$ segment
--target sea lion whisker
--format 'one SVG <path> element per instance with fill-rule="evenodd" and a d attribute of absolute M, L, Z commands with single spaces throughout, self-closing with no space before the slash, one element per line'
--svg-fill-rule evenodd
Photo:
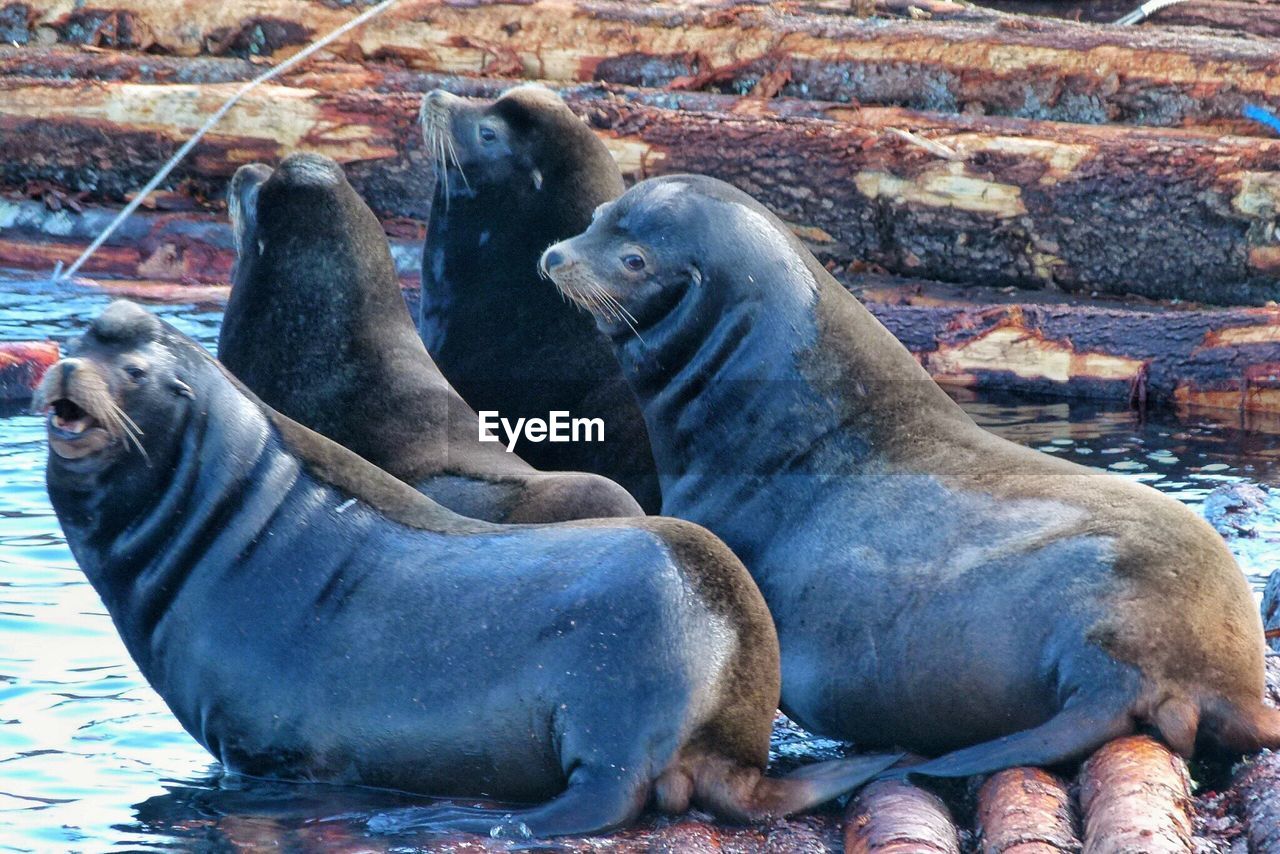
<path fill-rule="evenodd" d="M 597 286 L 598 294 L 616 307 L 617 316 L 615 320 L 622 320 L 633 333 L 643 346 L 648 346 L 635 325 L 637 321 L 634 317 L 613 295 L 609 294 L 605 291 L 601 287 Z"/>

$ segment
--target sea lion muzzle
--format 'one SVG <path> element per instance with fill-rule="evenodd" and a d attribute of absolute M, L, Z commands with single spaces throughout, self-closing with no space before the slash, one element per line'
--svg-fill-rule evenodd
<path fill-rule="evenodd" d="M 126 415 L 120 410 L 100 369 L 92 362 L 77 357 L 59 361 L 49 369 L 36 392 L 33 409 L 38 412 L 48 412 L 47 427 L 50 449 L 63 459 L 80 459 L 103 450 L 124 435 Z"/>

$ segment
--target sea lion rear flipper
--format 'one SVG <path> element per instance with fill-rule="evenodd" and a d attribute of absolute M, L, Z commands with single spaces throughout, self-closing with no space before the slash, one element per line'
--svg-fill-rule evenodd
<path fill-rule="evenodd" d="M 868 754 L 806 765 L 782 777 L 766 777 L 757 769 L 726 763 L 707 773 L 696 775 L 694 800 L 720 818 L 732 821 L 751 822 L 783 817 L 804 812 L 857 789 L 900 760 L 904 754 Z"/>
<path fill-rule="evenodd" d="M 947 754 L 919 765 L 892 769 L 881 777 L 903 777 L 911 775 L 957 778 L 991 773 L 1016 766 L 1050 766 L 1082 758 L 1109 740 L 1134 732 L 1134 725 L 1127 706 L 1116 710 L 1093 700 L 1069 706 L 1040 726 Z"/>
<path fill-rule="evenodd" d="M 417 807 L 380 813 L 369 820 L 366 826 L 375 833 L 394 834 L 413 832 L 458 832 L 517 838 L 539 838 L 570 835 L 586 835 L 604 833 L 630 824 L 642 811 L 647 800 L 649 787 L 644 781 L 631 778 L 606 777 L 597 780 L 580 766 L 571 776 L 566 790 L 548 802 L 534 807 L 511 810 L 496 808 L 448 805 Z"/>

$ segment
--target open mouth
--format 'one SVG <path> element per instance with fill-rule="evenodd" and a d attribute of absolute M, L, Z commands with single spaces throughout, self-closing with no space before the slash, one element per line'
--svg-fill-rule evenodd
<path fill-rule="evenodd" d="M 72 399 L 64 397 L 49 403 L 47 426 L 51 449 L 60 457 L 67 459 L 80 459 L 98 451 L 111 443 L 111 435 L 95 417 Z"/>

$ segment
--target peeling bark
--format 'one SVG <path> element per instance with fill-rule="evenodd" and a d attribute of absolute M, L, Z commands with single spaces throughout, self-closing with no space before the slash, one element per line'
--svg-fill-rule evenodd
<path fill-rule="evenodd" d="M 1099 749 L 1086 763 L 1081 773 L 1079 799 L 1084 818 L 1084 851 L 1090 854 L 1128 854 L 1133 851 L 1148 854 L 1186 854 L 1192 850 L 1192 840 L 1190 779 L 1184 762 L 1161 744 L 1146 736 L 1132 736 L 1113 741 Z"/>
<path fill-rule="evenodd" d="M 959 854 L 959 840 L 950 812 L 944 802 L 931 792 L 906 782 L 885 780 L 872 783 L 861 790 L 846 812 L 845 847 L 846 854 Z"/>
<path fill-rule="evenodd" d="M 1239 793 L 1247 829 L 1249 851 L 1259 854 L 1277 854 L 1280 850 L 1280 754 L 1271 753 L 1257 757 L 1238 776 L 1234 785 Z"/>
<path fill-rule="evenodd" d="M 930 115 L 895 109 L 851 109 L 818 102 L 646 91 L 589 85 L 561 90 L 571 105 L 591 122 L 625 170 L 637 177 L 680 171 L 709 173 L 744 188 L 792 223 L 822 257 L 857 270 L 868 264 L 891 273 L 966 284 L 1122 294 L 1226 304 L 1260 304 L 1280 296 L 1280 140 L 1242 139 L 1193 132 Z M 42 63 L 29 51 L 0 52 L 0 186 L 15 188 L 42 181 L 116 202 L 145 181 L 252 67 L 243 62 L 207 60 L 186 69 L 186 79 L 213 79 L 219 83 L 136 83 L 180 78 L 182 61 L 110 56 L 88 60 L 45 51 Z M 430 204 L 430 163 L 415 123 L 419 92 L 439 85 L 461 94 L 493 94 L 507 83 L 331 64 L 255 91 L 176 173 L 169 185 L 197 199 L 219 198 L 236 166 L 256 159 L 274 161 L 296 147 L 323 152 L 346 164 L 353 184 L 382 215 L 425 218 Z M 26 75 L 40 63 L 41 77 Z"/>
<path fill-rule="evenodd" d="M 406 0 L 349 37 L 333 51 L 349 59 L 390 61 L 417 69 L 450 73 L 495 74 L 569 82 L 598 80 L 644 86 L 697 85 L 744 94 L 781 68 L 789 80 L 781 93 L 788 96 L 1080 122 L 1124 122 L 1155 125 L 1207 124 L 1245 128 L 1238 115 L 1245 100 L 1280 108 L 1280 59 L 1271 45 L 1198 31 L 1089 26 L 1046 19 L 985 16 L 979 19 L 866 18 L 801 4 L 732 2 L 636 3 L 601 0 L 535 0 L 528 2 Z M 260 0 L 252 5 L 166 0 L 56 0 L 41 5 L 29 27 L 34 41 L 146 49 L 180 55 L 286 55 L 310 34 L 329 31 L 353 16 L 349 6 L 299 0 Z"/>
<path fill-rule="evenodd" d="M 977 826 L 983 854 L 1072 854 L 1081 850 L 1081 844 L 1076 831 L 1072 800 L 1065 782 L 1056 776 L 1038 768 L 1019 767 L 1006 770 L 992 776 L 983 785 L 978 795 Z"/>

